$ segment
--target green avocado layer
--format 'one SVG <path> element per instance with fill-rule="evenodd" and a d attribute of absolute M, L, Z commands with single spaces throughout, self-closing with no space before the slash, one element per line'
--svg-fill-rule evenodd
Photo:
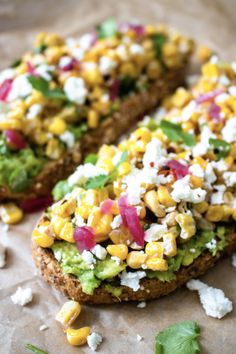
<path fill-rule="evenodd" d="M 75 244 L 72 244 L 65 241 L 56 241 L 52 247 L 55 257 L 59 262 L 64 273 L 75 275 L 79 280 L 81 284 L 83 292 L 87 294 L 92 295 L 95 289 L 100 286 L 102 281 L 106 281 L 105 289 L 110 293 L 119 298 L 122 289 L 118 286 L 113 286 L 110 282 L 115 281 L 117 276 L 128 266 L 124 263 L 119 264 L 108 256 L 107 256 L 105 260 L 97 260 L 92 269 L 84 262 Z M 175 272 L 179 270 L 181 266 L 188 266 L 207 249 L 215 256 L 218 252 L 223 250 L 227 244 L 225 236 L 227 231 L 226 227 L 220 226 L 213 231 L 199 231 L 196 235 L 186 242 L 178 245 L 177 255 L 168 259 L 169 268 L 168 271 L 155 271 L 147 270 L 146 274 L 149 279 L 156 278 L 164 282 L 170 282 L 176 278 Z"/>

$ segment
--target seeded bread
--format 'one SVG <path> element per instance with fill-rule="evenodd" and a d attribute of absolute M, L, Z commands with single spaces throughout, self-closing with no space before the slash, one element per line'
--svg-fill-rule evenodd
<path fill-rule="evenodd" d="M 144 115 L 144 114 L 152 109 L 168 94 L 172 92 L 175 88 L 183 83 L 187 66 L 187 61 L 179 68 L 171 71 L 162 78 L 158 79 L 147 91 L 135 94 L 125 99 L 121 106 L 119 111 L 115 112 L 112 116 L 102 121 L 98 128 L 90 131 L 84 136 L 80 143 L 75 146 L 71 150 L 67 151 L 63 157 L 58 160 L 52 161 L 47 163 L 41 172 L 34 180 L 30 189 L 21 193 L 13 193 L 8 189 L 4 187 L 0 187 L 0 201 L 11 199 L 17 201 L 29 198 L 49 195 L 52 189 L 57 182 L 68 177 L 88 153 L 95 152 L 103 144 L 108 144 L 113 143 Z"/>
<path fill-rule="evenodd" d="M 47 282 L 62 292 L 67 297 L 83 303 L 96 304 L 109 304 L 124 301 L 138 301 L 155 299 L 168 294 L 172 292 L 184 284 L 189 280 L 203 274 L 217 262 L 221 257 L 232 254 L 236 248 L 236 233 L 233 233 L 227 236 L 228 246 L 220 253 L 213 257 L 211 253 L 207 251 L 200 256 L 190 265 L 186 267 L 181 267 L 179 271 L 175 273 L 176 275 L 176 279 L 170 282 L 163 282 L 157 279 L 149 279 L 145 278 L 140 281 L 140 289 L 135 292 L 130 288 L 122 285 L 122 293 L 119 298 L 113 296 L 105 290 L 104 284 L 102 285 L 94 291 L 94 295 L 88 295 L 82 292 L 79 280 L 72 275 L 64 274 L 63 273 L 59 264 L 55 258 L 51 250 L 39 247 L 34 242 L 32 248 L 32 253 L 35 264 Z"/>

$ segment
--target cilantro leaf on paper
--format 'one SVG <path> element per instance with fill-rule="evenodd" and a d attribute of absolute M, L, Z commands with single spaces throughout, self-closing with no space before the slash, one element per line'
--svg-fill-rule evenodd
<path fill-rule="evenodd" d="M 225 141 L 218 139 L 210 138 L 209 140 L 210 148 L 213 149 L 219 159 L 222 158 L 226 157 L 229 153 L 230 149 L 230 144 Z"/>
<path fill-rule="evenodd" d="M 98 36 L 98 38 L 102 39 L 107 38 L 114 36 L 117 32 L 117 24 L 114 18 L 112 17 L 106 20 L 101 24 L 96 27 L 96 31 Z"/>
<path fill-rule="evenodd" d="M 200 328 L 196 322 L 192 321 L 183 321 L 173 325 L 169 327 L 165 330 L 159 333 L 156 337 L 156 354 L 194 354 L 200 352 L 200 347 L 197 338 L 200 333 Z"/>
<path fill-rule="evenodd" d="M 170 141 L 177 142 L 182 142 L 186 145 L 190 147 L 194 146 L 196 143 L 194 135 L 183 131 L 181 126 L 180 124 L 176 124 L 166 120 L 162 120 L 160 123 L 160 127 L 165 135 L 167 136 Z"/>
<path fill-rule="evenodd" d="M 31 344 L 26 344 L 25 348 L 34 353 L 39 354 L 48 354 L 48 353 L 35 346 Z"/>
<path fill-rule="evenodd" d="M 42 77 L 38 77 L 31 75 L 29 77 L 28 75 L 28 80 L 31 84 L 34 89 L 41 92 L 44 96 L 45 97 L 50 99 L 65 100 L 65 101 L 68 100 L 67 97 L 61 88 L 50 89 L 49 86 L 49 82 L 43 78 Z"/>

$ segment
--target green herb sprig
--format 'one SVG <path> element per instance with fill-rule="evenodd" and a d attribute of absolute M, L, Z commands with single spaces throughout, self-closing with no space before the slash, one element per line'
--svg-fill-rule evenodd
<path fill-rule="evenodd" d="M 230 149 L 230 144 L 225 141 L 218 139 L 210 138 L 209 141 L 210 149 L 214 150 L 214 151 L 216 154 L 218 159 L 226 157 L 229 153 Z"/>
<path fill-rule="evenodd" d="M 180 124 L 176 124 L 166 120 L 162 120 L 160 123 L 160 127 L 165 135 L 167 136 L 170 141 L 177 142 L 182 142 L 186 145 L 190 147 L 193 147 L 196 143 L 196 141 L 194 135 L 189 133 L 184 132 L 181 125 Z"/>
<path fill-rule="evenodd" d="M 44 97 L 51 99 L 67 101 L 69 100 L 61 88 L 50 89 L 49 86 L 49 82 L 43 78 L 42 77 L 38 77 L 31 75 L 29 77 L 28 75 L 28 80 L 31 84 L 34 89 L 41 92 L 42 93 Z"/>
<path fill-rule="evenodd" d="M 98 38 L 102 39 L 107 38 L 109 38 L 115 35 L 116 35 L 117 31 L 117 24 L 114 18 L 112 17 L 110 18 L 109 18 L 102 23 L 96 27 L 96 31 L 98 36 Z"/>

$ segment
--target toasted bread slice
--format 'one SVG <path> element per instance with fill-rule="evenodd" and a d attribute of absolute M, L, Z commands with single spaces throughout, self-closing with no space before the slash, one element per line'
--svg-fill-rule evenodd
<path fill-rule="evenodd" d="M 107 292 L 104 285 L 102 285 L 94 291 L 94 295 L 87 295 L 82 291 L 80 283 L 78 279 L 72 275 L 64 274 L 58 262 L 50 249 L 42 248 L 33 243 L 32 250 L 33 259 L 37 267 L 46 281 L 60 291 L 66 296 L 74 300 L 91 304 L 109 304 L 122 301 L 136 301 L 156 299 L 172 292 L 184 284 L 191 279 L 199 276 L 203 274 L 215 264 L 218 260 L 224 256 L 232 254 L 236 248 L 236 233 L 232 233 L 226 237 L 228 244 L 226 248 L 215 256 L 212 256 L 211 252 L 206 251 L 200 256 L 190 265 L 186 267 L 181 267 L 179 271 L 175 273 L 176 279 L 169 282 L 163 282 L 157 279 L 149 279 L 145 278 L 140 281 L 140 289 L 135 292 L 132 289 L 125 286 L 121 286 L 122 292 L 118 298 Z"/>

